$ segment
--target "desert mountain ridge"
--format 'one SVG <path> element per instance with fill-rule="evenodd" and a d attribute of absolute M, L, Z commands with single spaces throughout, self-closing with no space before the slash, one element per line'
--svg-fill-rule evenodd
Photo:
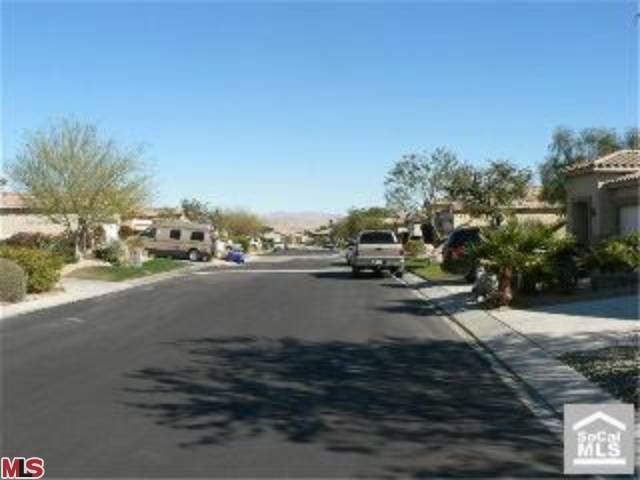
<path fill-rule="evenodd" d="M 301 232 L 305 230 L 314 230 L 320 227 L 328 224 L 330 220 L 339 220 L 343 215 L 330 213 L 309 211 L 295 212 L 290 212 L 278 211 L 264 214 L 260 216 L 264 223 L 275 230 L 281 233 L 288 234 L 296 232 Z"/>

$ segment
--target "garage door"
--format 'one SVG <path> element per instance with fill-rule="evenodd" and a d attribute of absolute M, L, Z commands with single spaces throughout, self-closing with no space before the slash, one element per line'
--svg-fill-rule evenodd
<path fill-rule="evenodd" d="M 623 234 L 629 233 L 640 229 L 640 209 L 638 205 L 634 205 L 632 206 L 628 206 L 620 207 L 619 213 L 619 217 L 620 233 Z"/>

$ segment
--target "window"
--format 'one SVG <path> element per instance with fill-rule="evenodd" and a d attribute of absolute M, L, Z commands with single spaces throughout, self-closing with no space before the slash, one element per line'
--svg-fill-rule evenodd
<path fill-rule="evenodd" d="M 181 231 L 178 229 L 173 229 L 171 230 L 170 231 L 170 235 L 169 235 L 171 239 L 180 240 L 181 236 Z"/>
<path fill-rule="evenodd" d="M 139 235 L 142 237 L 152 238 L 155 239 L 156 235 L 156 229 L 154 228 L 149 228 L 145 230 Z"/>
<path fill-rule="evenodd" d="M 192 231 L 190 237 L 191 241 L 204 241 L 204 232 L 200 231 Z"/>
<path fill-rule="evenodd" d="M 391 244 L 396 243 L 395 238 L 393 234 L 389 232 L 369 232 L 361 234 L 359 242 L 362 244 Z"/>
<path fill-rule="evenodd" d="M 479 229 L 471 228 L 473 229 L 463 229 L 452 232 L 447 242 L 448 246 L 451 247 L 462 246 L 468 244 L 474 244 L 480 242 L 480 234 Z"/>

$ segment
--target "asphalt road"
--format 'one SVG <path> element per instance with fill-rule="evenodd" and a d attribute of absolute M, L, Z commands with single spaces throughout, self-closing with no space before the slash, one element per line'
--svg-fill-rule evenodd
<path fill-rule="evenodd" d="M 445 320 L 393 278 L 368 277 L 355 279 L 329 255 L 316 254 L 297 259 L 289 253 L 274 257 L 271 261 L 224 271 L 207 270 L 104 297 L 5 320 L 2 326 L 2 456 L 43 456 L 49 478 L 95 477 L 316 477 L 547 476 L 561 472 L 562 447 L 505 386 L 487 362 L 450 329 Z"/>

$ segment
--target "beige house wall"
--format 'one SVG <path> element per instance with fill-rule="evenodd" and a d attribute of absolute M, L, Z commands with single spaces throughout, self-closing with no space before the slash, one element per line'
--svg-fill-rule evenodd
<path fill-rule="evenodd" d="M 559 214 L 551 212 L 517 212 L 514 217 L 519 221 L 539 221 L 545 224 L 550 225 L 557 223 L 561 218 Z M 453 229 L 462 226 L 484 226 L 488 225 L 488 220 L 484 217 L 473 217 L 465 213 L 457 212 L 459 213 L 454 213 L 453 220 Z"/>
<path fill-rule="evenodd" d="M 621 173 L 591 172 L 586 174 L 568 177 L 566 181 L 567 199 L 567 215 L 569 220 L 568 227 L 573 232 L 577 230 L 576 223 L 579 219 L 574 207 L 576 202 L 586 202 L 591 206 L 590 227 L 591 243 L 597 242 L 605 237 L 617 234 L 618 230 L 618 209 L 620 205 L 637 204 L 638 200 L 637 190 L 622 188 L 618 191 L 605 188 L 600 188 L 603 182 L 620 177 Z"/>
<path fill-rule="evenodd" d="M 0 213 L 0 239 L 4 239 L 20 232 L 25 232 L 34 233 L 36 232 L 55 235 L 63 233 L 66 229 L 63 225 L 54 223 L 45 216 L 33 214 L 15 213 Z"/>

